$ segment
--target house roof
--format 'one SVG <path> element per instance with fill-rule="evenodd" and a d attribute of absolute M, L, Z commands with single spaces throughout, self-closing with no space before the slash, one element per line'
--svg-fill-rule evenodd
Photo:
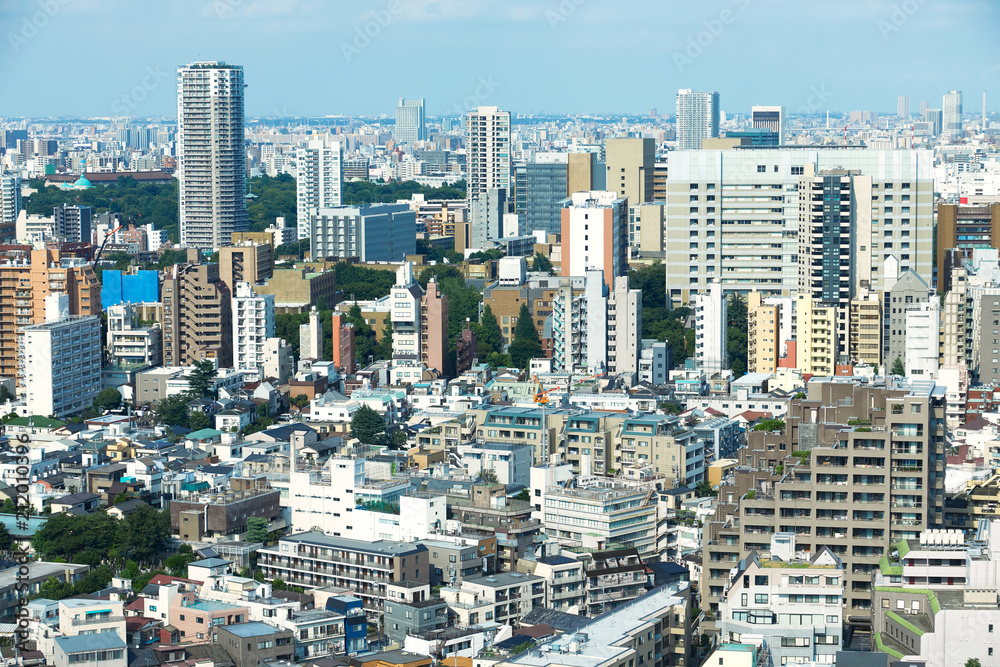
<path fill-rule="evenodd" d="M 206 440 L 222 436 L 222 432 L 211 428 L 207 428 L 187 433 L 185 437 L 186 439 L 197 440 Z"/>
<path fill-rule="evenodd" d="M 57 637 L 55 640 L 57 645 L 66 653 L 76 653 L 90 651 L 112 649 L 122 649 L 126 648 L 126 644 L 124 640 L 115 633 L 109 632 L 104 632 L 88 635 L 81 635 L 70 637 Z"/>
<path fill-rule="evenodd" d="M 13 418 L 5 423 L 9 426 L 28 426 L 53 429 L 64 427 L 66 423 L 58 420 L 36 415 L 28 417 L 19 417 Z"/>

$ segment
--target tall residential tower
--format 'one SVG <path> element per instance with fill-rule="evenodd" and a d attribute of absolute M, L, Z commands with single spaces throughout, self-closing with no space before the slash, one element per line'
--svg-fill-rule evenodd
<path fill-rule="evenodd" d="M 248 230 L 246 206 L 246 155 L 244 145 L 244 83 L 242 67 L 214 61 L 192 63 L 178 69 L 178 121 L 177 144 L 180 211 L 180 245 L 199 248 L 217 248 L 229 244 L 231 233 Z"/>
<path fill-rule="evenodd" d="M 679 89 L 676 104 L 676 129 L 678 149 L 700 149 L 704 138 L 719 137 L 720 113 L 720 98 L 718 92 L 695 92 L 689 89 Z"/>

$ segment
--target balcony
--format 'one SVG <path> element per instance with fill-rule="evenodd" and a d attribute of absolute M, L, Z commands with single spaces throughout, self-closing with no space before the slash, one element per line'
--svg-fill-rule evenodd
<path fill-rule="evenodd" d="M 72 619 L 72 626 L 76 627 L 116 623 L 124 623 L 126 619 L 124 616 L 107 616 L 105 617 L 96 617 L 80 619 L 76 618 Z"/>

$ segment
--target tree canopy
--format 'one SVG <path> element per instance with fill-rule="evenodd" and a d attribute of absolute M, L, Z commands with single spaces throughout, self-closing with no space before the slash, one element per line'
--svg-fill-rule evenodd
<path fill-rule="evenodd" d="M 376 444 L 377 436 L 385 432 L 386 423 L 383 417 L 370 407 L 363 405 L 353 414 L 351 422 L 351 434 L 360 441 L 365 444 Z"/>
<path fill-rule="evenodd" d="M 154 563 L 157 554 L 168 546 L 170 534 L 169 514 L 144 504 L 134 512 L 119 520 L 103 511 L 79 516 L 63 513 L 52 515 L 33 537 L 32 544 L 36 552 L 46 560 L 62 558 L 69 562 L 95 565 L 103 561 L 112 562 L 129 559 L 142 563 Z"/>
<path fill-rule="evenodd" d="M 217 373 L 213 360 L 207 358 L 199 360 L 195 363 L 192 371 L 188 377 L 188 392 L 189 400 L 208 396 L 211 392 Z"/>
<path fill-rule="evenodd" d="M 513 338 L 509 350 L 509 354 L 513 365 L 519 368 L 527 368 L 530 359 L 542 356 L 543 353 L 539 335 L 530 312 L 526 303 L 522 303 L 515 328 Z"/>

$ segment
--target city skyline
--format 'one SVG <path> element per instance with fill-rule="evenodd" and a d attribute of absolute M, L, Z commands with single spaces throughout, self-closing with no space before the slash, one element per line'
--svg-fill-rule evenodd
<path fill-rule="evenodd" d="M 96 2 L 54 2 L 51 9 L 0 7 L 0 24 L 6 37 L 0 58 L 12 88 L 32 93 L 0 99 L 0 115 L 11 117 L 173 117 L 172 95 L 178 67 L 197 60 L 219 60 L 243 66 L 247 73 L 246 112 L 249 117 L 392 115 L 399 96 L 427 99 L 427 116 L 458 115 L 482 104 L 511 110 L 513 114 L 646 113 L 652 107 L 669 116 L 678 89 L 719 90 L 723 112 L 748 113 L 752 105 L 785 105 L 789 113 L 866 110 L 892 112 L 901 94 L 939 109 L 943 93 L 962 89 L 968 101 L 978 100 L 986 83 L 998 81 L 1000 58 L 990 45 L 1000 23 L 1000 9 L 993 4 L 961 0 L 945 3 L 841 2 L 835 10 L 783 0 L 728 0 L 691 6 L 675 3 L 648 7 L 635 1 L 610 7 L 583 0 L 546 4 L 404 0 L 370 3 L 350 11 L 334 10 L 312 1 L 220 0 L 154 6 Z M 143 26 L 142 51 L 134 52 L 111 74 L 89 75 L 65 64 L 65 46 L 86 34 L 112 34 Z M 121 58 L 121 41 L 89 40 L 88 58 L 96 62 Z M 783 16 L 781 49 L 762 49 L 760 36 L 775 30 L 775 16 Z M 447 51 L 425 47 L 445 42 L 464 54 L 475 48 L 474 57 L 441 58 Z M 593 76 L 605 72 L 614 73 L 614 97 Z M 989 111 L 997 111 L 997 97 L 986 87 Z M 47 72 L 48 87 L 33 83 L 38 71 Z M 850 63 L 878 63 L 867 71 Z M 980 105 L 970 103 L 966 113 L 977 114 Z M 594 49 L 595 39 L 610 46 Z"/>

